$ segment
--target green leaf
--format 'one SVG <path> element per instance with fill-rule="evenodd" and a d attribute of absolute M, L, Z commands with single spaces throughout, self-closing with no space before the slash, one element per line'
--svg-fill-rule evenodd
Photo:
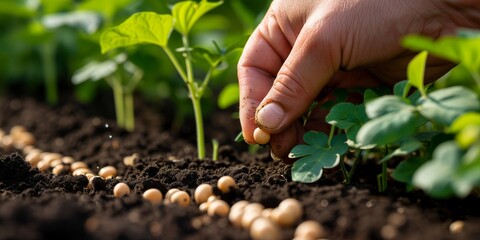
<path fill-rule="evenodd" d="M 223 59 L 222 55 L 218 54 L 219 53 L 214 53 L 207 49 L 199 47 L 196 47 L 191 50 L 192 54 L 193 57 L 196 62 L 207 62 L 210 68 L 211 67 L 217 67 Z"/>
<path fill-rule="evenodd" d="M 174 21 L 171 15 L 167 15 L 157 14 L 153 12 L 141 12 L 134 14 L 117 27 L 111 28 L 102 33 L 100 41 L 101 48 L 103 53 L 113 49 L 137 44 L 148 43 L 155 44 L 161 47 L 167 47 L 168 39 L 173 28 Z"/>
<path fill-rule="evenodd" d="M 237 103 L 238 103 L 239 95 L 239 88 L 238 83 L 230 83 L 223 88 L 219 95 L 218 100 L 218 105 L 221 109 L 225 109 Z"/>
<path fill-rule="evenodd" d="M 351 103 L 339 103 L 332 108 L 329 113 L 326 117 L 326 121 L 330 124 L 342 129 L 346 130 L 347 135 L 348 139 L 355 140 L 358 131 L 362 125 L 368 121 L 368 118 L 365 112 L 365 105 L 355 105 Z"/>
<path fill-rule="evenodd" d="M 444 125 L 448 126 L 459 116 L 466 112 L 480 110 L 480 104 L 475 93 L 461 86 L 455 86 L 449 88 L 437 90 L 429 93 L 427 98 L 420 98 L 417 104 L 417 108 L 420 113 L 428 119 Z"/>
<path fill-rule="evenodd" d="M 413 177 L 413 182 L 415 186 L 421 188 L 434 197 L 448 197 L 454 193 L 453 183 L 455 172 L 461 161 L 461 152 L 453 141 L 449 141 L 441 144 L 436 148 L 433 155 L 433 159 L 422 165 L 415 173 Z"/>
<path fill-rule="evenodd" d="M 212 2 L 208 2 L 207 0 L 203 0 L 198 3 L 194 1 L 182 1 L 175 4 L 172 9 L 172 15 L 175 20 L 175 29 L 183 35 L 188 35 L 188 34 L 195 23 L 198 19 L 209 11 L 221 5 L 224 1 Z"/>
<path fill-rule="evenodd" d="M 394 143 L 403 138 L 413 135 L 417 127 L 422 121 L 421 117 L 419 116 L 414 107 L 404 102 L 404 101 L 401 97 L 388 95 L 378 98 L 366 104 L 366 111 L 367 115 L 371 120 L 364 124 L 358 131 L 356 140 L 360 145 L 381 144 L 381 145 Z"/>
<path fill-rule="evenodd" d="M 348 145 L 346 143 L 346 135 L 338 135 L 334 136 L 329 147 L 327 142 L 328 138 L 326 134 L 321 132 L 307 132 L 304 136 L 304 140 L 307 144 L 298 145 L 293 148 L 289 155 L 290 158 L 296 158 L 300 157 L 300 159 L 295 162 L 292 168 L 292 180 L 300 182 L 309 183 L 314 182 L 321 178 L 324 169 L 332 168 L 338 165 L 341 157 L 348 149 Z"/>
<path fill-rule="evenodd" d="M 460 116 L 453 122 L 449 128 L 449 132 L 453 133 L 457 133 L 461 131 L 466 127 L 470 125 L 476 125 L 480 126 L 480 113 L 474 112 L 468 112 Z"/>
<path fill-rule="evenodd" d="M 426 96 L 426 92 L 424 86 L 424 79 L 425 67 L 428 55 L 427 51 L 422 51 L 411 60 L 408 65 L 407 70 L 408 83 L 418 89 L 422 95 L 422 96 Z"/>
<path fill-rule="evenodd" d="M 84 0 L 79 4 L 78 9 L 81 10 L 93 11 L 101 13 L 106 19 L 108 21 L 113 21 L 113 19 L 116 13 L 120 10 L 126 9 L 134 0 L 100 0 L 102 1 L 94 0 Z"/>
<path fill-rule="evenodd" d="M 32 5 L 32 4 L 28 5 L 29 1 L 25 1 L 5 0 L 1 0 L 3 1 L 0 1 L 0 15 L 4 15 L 16 17 L 27 18 L 31 18 L 34 16 L 39 5 L 37 4 Z"/>
<path fill-rule="evenodd" d="M 420 36 L 407 36 L 403 41 L 403 46 L 416 51 L 422 50 L 426 50 L 432 55 L 444 58 L 451 61 L 464 64 L 470 71 L 478 73 L 480 68 L 480 44 L 480 36 L 467 35 L 469 36 L 447 36 L 433 41 L 431 38 Z"/>
<path fill-rule="evenodd" d="M 364 97 L 364 103 L 370 102 L 371 101 L 379 97 L 379 95 L 374 91 L 370 89 L 366 89 L 363 95 Z"/>
<path fill-rule="evenodd" d="M 385 161 L 387 161 L 393 158 L 394 157 L 401 156 L 405 156 L 419 149 L 423 144 L 419 141 L 413 138 L 411 138 L 404 141 L 402 142 L 398 148 L 384 157 L 379 161 L 381 163 Z"/>
<path fill-rule="evenodd" d="M 420 166 L 425 163 L 426 159 L 419 157 L 413 157 L 399 163 L 399 164 L 395 169 L 392 174 L 392 176 L 395 180 L 412 185 L 413 183 L 413 177 L 415 173 Z"/>

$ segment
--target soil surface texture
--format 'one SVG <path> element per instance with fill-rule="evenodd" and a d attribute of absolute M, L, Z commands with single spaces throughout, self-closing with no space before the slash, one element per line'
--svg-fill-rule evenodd
<path fill-rule="evenodd" d="M 55 107 L 48 106 L 33 99 L 8 97 L 0 100 L 0 128 L 7 132 L 15 125 L 23 126 L 36 137 L 35 147 L 43 151 L 58 153 L 86 163 L 95 174 L 104 166 L 111 165 L 118 169 L 118 178 L 95 181 L 90 187 L 86 176 L 73 176 L 66 170 L 55 176 L 50 169 L 44 172 L 30 166 L 25 160 L 25 153 L 14 147 L 0 147 L 0 239 L 250 239 L 248 231 L 233 226 L 226 217 L 210 217 L 200 210 L 194 201 L 187 207 L 170 204 L 153 205 L 142 198 L 142 193 L 149 188 L 157 188 L 164 194 L 170 188 L 179 188 L 193 195 L 195 188 L 202 183 L 214 185 L 214 192 L 231 205 L 241 200 L 260 203 L 269 208 L 274 208 L 285 198 L 296 198 L 303 204 L 304 210 L 302 220 L 315 220 L 324 227 L 327 239 L 480 239 L 480 200 L 473 196 L 462 199 L 436 200 L 428 197 L 420 191 L 405 192 L 406 187 L 391 180 L 386 193 L 379 193 L 377 189 L 376 176 L 381 170 L 375 163 L 360 164 L 350 185 L 342 184 L 341 172 L 334 170 L 329 172 L 318 182 L 311 184 L 294 183 L 290 176 L 291 165 L 273 161 L 269 156 L 267 148 L 254 154 L 248 153 L 246 144 L 232 141 L 239 130 L 239 122 L 231 117 L 231 112 L 216 112 L 206 119 L 208 143 L 212 137 L 220 141 L 219 160 L 197 160 L 196 155 L 194 122 L 188 119 L 181 130 L 171 130 L 172 123 L 165 111 L 171 113 L 175 109 L 166 110 L 145 104 L 137 104 L 135 132 L 129 133 L 116 127 L 111 114 L 103 114 L 69 100 Z M 226 174 L 237 180 L 238 187 L 225 194 L 215 187 L 218 179 Z M 120 198 L 113 197 L 113 188 L 117 182 L 125 182 L 131 187 L 133 193 Z M 124 166 L 123 158 L 134 153 L 138 154 L 134 166 Z M 293 239 L 295 227 L 282 229 L 283 239 Z M 457 231 L 450 231 L 450 224 L 459 220 L 465 224 Z"/>

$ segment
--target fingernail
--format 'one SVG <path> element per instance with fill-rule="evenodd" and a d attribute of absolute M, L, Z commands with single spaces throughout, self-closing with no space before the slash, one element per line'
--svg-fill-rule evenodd
<path fill-rule="evenodd" d="M 270 129 L 274 129 L 278 127 L 284 117 L 285 114 L 283 110 L 278 104 L 271 102 L 261 108 L 257 113 L 257 119 L 256 119 L 258 123 L 266 128 Z"/>

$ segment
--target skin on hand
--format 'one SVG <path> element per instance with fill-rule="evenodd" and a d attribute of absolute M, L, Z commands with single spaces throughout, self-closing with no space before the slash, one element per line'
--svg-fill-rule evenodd
<path fill-rule="evenodd" d="M 288 0 L 274 0 L 263 20 L 248 40 L 238 66 L 238 75 L 240 90 L 240 118 L 244 139 L 249 143 L 254 143 L 253 132 L 257 126 L 271 134 L 270 144 L 273 158 L 285 158 L 293 146 L 301 142 L 304 132 L 310 130 L 321 130 L 325 125 L 325 113 L 315 108 L 305 126 L 298 121 L 323 89 L 330 88 L 372 87 L 381 84 L 391 84 L 405 79 L 406 66 L 415 54 L 400 47 L 400 39 L 408 34 L 419 34 L 435 38 L 454 33 L 459 27 L 480 28 L 480 5 L 477 0 L 397 0 L 393 1 L 369 0 L 336 1 L 320 0 L 306 0 L 294 4 Z M 429 58 L 426 73 L 426 79 L 436 79 L 455 66 L 448 62 L 434 58 Z"/>

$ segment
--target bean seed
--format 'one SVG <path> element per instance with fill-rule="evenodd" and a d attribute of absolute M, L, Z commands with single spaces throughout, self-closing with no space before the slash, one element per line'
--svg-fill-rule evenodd
<path fill-rule="evenodd" d="M 302 237 L 305 239 L 317 239 L 326 237 L 326 233 L 324 228 L 317 222 L 312 220 L 308 220 L 303 222 L 298 225 L 295 231 L 295 237 L 298 238 Z"/>
<path fill-rule="evenodd" d="M 300 219 L 302 217 L 303 213 L 303 208 L 301 203 L 297 200 L 293 198 L 289 198 L 284 200 L 279 204 L 278 208 L 280 209 L 284 209 L 293 213 L 293 215 L 296 219 Z"/>
<path fill-rule="evenodd" d="M 50 166 L 48 161 L 42 160 L 41 160 L 36 164 L 38 165 L 36 165 L 38 169 L 42 172 L 46 172 L 44 171 L 48 170 L 49 166 Z"/>
<path fill-rule="evenodd" d="M 257 127 L 254 131 L 253 135 L 255 142 L 261 145 L 263 145 L 267 144 L 270 140 L 270 134 L 261 129 Z"/>
<path fill-rule="evenodd" d="M 155 205 L 157 205 L 161 204 L 162 200 L 163 200 L 163 196 L 161 192 L 157 189 L 152 188 L 147 190 L 143 193 L 143 198 L 150 202 L 151 203 Z"/>
<path fill-rule="evenodd" d="M 226 193 L 230 191 L 230 188 L 235 187 L 236 187 L 236 183 L 234 179 L 232 177 L 228 176 L 223 176 L 218 180 L 217 185 L 221 192 Z"/>
<path fill-rule="evenodd" d="M 172 202 L 171 199 L 172 195 L 177 192 L 180 191 L 180 190 L 176 188 L 171 188 L 173 189 L 168 190 L 166 194 L 165 195 L 165 203 L 168 204 Z"/>
<path fill-rule="evenodd" d="M 284 208 L 276 208 L 272 210 L 270 217 L 272 220 L 282 227 L 287 228 L 288 228 L 294 225 L 299 219 L 295 213 L 291 211 Z"/>
<path fill-rule="evenodd" d="M 207 201 L 209 197 L 213 195 L 213 191 L 211 185 L 207 184 L 200 184 L 196 189 L 194 193 L 194 198 L 196 203 L 199 204 L 203 203 Z"/>
<path fill-rule="evenodd" d="M 124 183 L 121 182 L 121 183 L 116 184 L 113 191 L 115 197 L 121 197 L 125 195 L 130 194 L 130 189 L 128 185 Z"/>
<path fill-rule="evenodd" d="M 78 161 L 79 162 L 75 162 L 71 164 L 71 171 L 73 172 L 78 169 L 83 168 L 88 169 L 88 165 L 84 162 Z"/>
<path fill-rule="evenodd" d="M 68 156 L 63 156 L 61 160 L 62 160 L 62 163 L 67 164 L 71 164 L 75 162 L 75 161 L 72 157 Z"/>
<path fill-rule="evenodd" d="M 207 212 L 208 210 L 208 208 L 210 204 L 209 202 L 203 202 L 205 203 L 201 203 L 199 206 L 199 210 L 202 212 Z"/>
<path fill-rule="evenodd" d="M 249 212 L 244 212 L 242 216 L 241 223 L 242 228 L 246 229 L 250 229 L 251 225 L 255 219 L 256 219 L 262 216 L 260 211 L 247 211 Z"/>
<path fill-rule="evenodd" d="M 62 164 L 58 164 L 60 165 L 57 165 L 53 168 L 52 173 L 56 175 L 60 174 L 64 169 L 64 166 Z"/>
<path fill-rule="evenodd" d="M 176 191 L 171 197 L 171 202 L 174 203 L 175 203 L 183 207 L 187 207 L 190 203 L 190 197 L 188 193 L 184 191 Z"/>
<path fill-rule="evenodd" d="M 228 204 L 225 201 L 221 200 L 215 200 L 209 204 L 207 212 L 209 216 L 220 216 L 224 217 L 228 215 L 229 213 L 230 208 Z"/>
<path fill-rule="evenodd" d="M 273 240 L 280 239 L 280 230 L 278 226 L 270 220 L 266 218 L 260 217 L 256 219 L 255 219 L 252 224 L 250 228 L 250 235 L 252 239 L 257 240 Z"/>
<path fill-rule="evenodd" d="M 111 178 L 117 175 L 117 169 L 115 167 L 111 166 L 107 166 L 100 169 L 98 175 L 106 179 Z"/>
<path fill-rule="evenodd" d="M 30 153 L 26 155 L 25 160 L 26 161 L 33 167 L 36 167 L 39 161 L 41 160 L 40 155 L 40 150 L 36 149 L 35 149 L 30 152 Z"/>
<path fill-rule="evenodd" d="M 465 221 L 458 220 L 453 222 L 449 225 L 449 228 L 450 232 L 455 234 L 458 233 L 462 232 L 464 228 L 465 223 L 463 222 Z"/>
<path fill-rule="evenodd" d="M 78 168 L 80 169 L 75 169 L 77 170 L 73 171 L 72 175 L 75 176 L 86 175 L 87 173 L 91 173 L 91 170 L 90 169 L 82 168 Z"/>
<path fill-rule="evenodd" d="M 123 162 L 125 166 L 133 166 L 137 157 L 139 156 L 137 155 L 139 154 L 135 153 L 129 156 L 124 157 Z"/>

